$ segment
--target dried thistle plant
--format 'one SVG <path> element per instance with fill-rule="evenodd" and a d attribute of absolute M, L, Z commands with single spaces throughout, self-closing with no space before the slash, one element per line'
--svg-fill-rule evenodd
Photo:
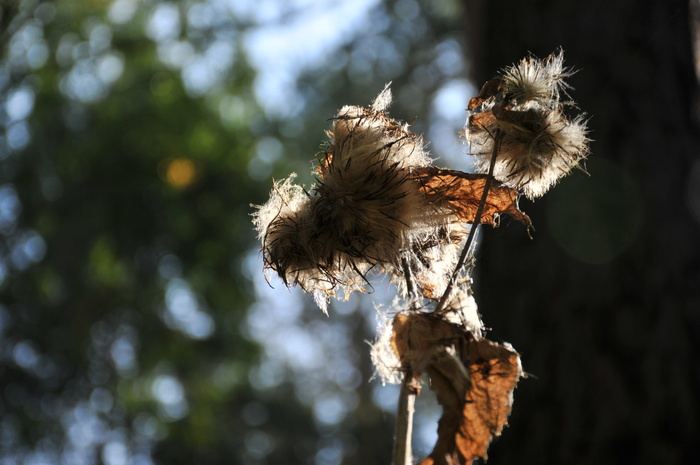
<path fill-rule="evenodd" d="M 478 175 L 434 167 L 421 137 L 410 131 L 409 126 L 388 116 L 387 111 L 392 99 L 388 84 L 370 107 L 344 106 L 332 121 L 328 141 L 315 170 L 317 181 L 308 191 L 294 183 L 295 174 L 275 183 L 268 202 L 256 209 L 253 221 L 262 244 L 264 267 L 278 274 L 287 286 L 300 285 L 325 311 L 328 300 L 341 290 L 346 297 L 355 290 L 365 291 L 372 271 L 387 274 L 399 288 L 404 299 L 395 301 L 392 319 L 387 318 L 372 349 L 372 359 L 383 382 L 402 382 L 393 465 L 412 464 L 410 443 L 413 400 L 420 391 L 421 375 L 427 375 L 443 409 L 434 450 L 421 464 L 471 464 L 474 460 L 487 457 L 486 450 L 493 437 L 500 434 L 511 408 L 513 391 L 522 374 L 519 355 L 510 345 L 493 343 L 483 336 L 484 328 L 470 287 L 475 233 L 480 223 L 498 227 L 500 215 L 507 214 L 530 228 L 530 218 L 518 208 L 519 195 L 537 199 L 589 154 L 585 116 L 568 117 L 565 108 L 576 108 L 565 93 L 571 70 L 564 67 L 561 50 L 543 60 L 527 57 L 484 85 L 479 95 L 469 101 L 470 115 L 464 131 L 477 162 Z"/>

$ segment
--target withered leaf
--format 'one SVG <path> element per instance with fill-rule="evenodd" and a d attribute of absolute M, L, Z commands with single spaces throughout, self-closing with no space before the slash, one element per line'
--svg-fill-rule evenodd
<path fill-rule="evenodd" d="M 513 400 L 513 391 L 522 373 L 519 355 L 511 348 L 485 339 L 473 340 L 469 344 L 469 362 L 468 370 L 471 376 L 470 387 L 467 392 L 463 413 L 463 420 L 456 437 L 457 448 L 466 462 L 479 457 L 487 458 L 486 450 L 492 438 L 499 435 L 506 424 Z"/>
<path fill-rule="evenodd" d="M 465 462 L 460 460 L 460 454 L 457 445 L 457 440 L 463 420 L 463 414 L 465 402 L 470 385 L 470 375 L 461 360 L 455 355 L 453 351 L 445 348 L 435 351 L 430 363 L 426 369 L 430 379 L 431 387 L 436 394 L 437 399 L 444 410 L 438 424 L 438 439 L 431 454 L 420 463 L 420 465 L 442 464 L 441 465 L 463 464 Z"/>
<path fill-rule="evenodd" d="M 436 286 L 429 282 L 424 282 L 420 281 L 421 288 L 421 292 L 424 297 L 428 299 L 437 300 L 440 296 L 436 292 Z"/>
<path fill-rule="evenodd" d="M 495 127 L 497 121 L 496 117 L 492 111 L 485 111 L 478 113 L 474 114 L 469 117 L 469 127 L 471 131 L 476 131 L 486 130 L 491 127 L 491 128 Z"/>
<path fill-rule="evenodd" d="M 466 351 L 461 354 L 461 360 L 448 349 L 436 350 L 426 370 L 430 377 L 432 386 L 443 409 L 443 414 L 438 425 L 438 439 L 432 453 L 419 465 L 468 465 L 478 458 L 487 458 L 487 449 L 493 437 L 500 435 L 512 405 L 512 394 L 516 384 L 522 374 L 519 356 L 512 348 L 484 339 L 475 339 L 467 332 L 464 337 L 469 340 Z M 467 368 L 463 370 L 453 368 L 460 361 Z"/>
<path fill-rule="evenodd" d="M 481 174 L 471 174 L 453 170 L 441 169 L 433 167 L 423 167 L 414 169 L 413 176 L 419 181 L 421 190 L 429 196 L 435 204 L 445 203 L 464 223 L 475 223 L 477 210 L 482 197 L 488 176 Z M 478 223 L 487 223 L 493 226 L 498 226 L 498 215 L 505 213 L 526 225 L 529 230 L 531 226 L 531 219 L 519 209 L 517 204 L 519 193 L 513 189 L 504 186 L 492 179 L 485 205 Z"/>
<path fill-rule="evenodd" d="M 502 77 L 496 77 L 486 82 L 481 88 L 479 94 L 479 98 L 487 99 L 496 95 L 501 89 L 503 81 Z"/>
<path fill-rule="evenodd" d="M 438 424 L 438 438 L 432 453 L 418 465 L 467 465 L 477 458 L 487 458 L 487 448 L 493 438 L 501 433 L 511 409 L 513 391 L 522 374 L 519 355 L 508 345 L 502 345 L 483 338 L 478 338 L 461 326 L 448 322 L 438 315 L 423 313 L 398 313 L 393 320 L 392 348 L 400 359 L 402 367 L 419 381 L 421 373 L 427 373 L 443 412 Z"/>
<path fill-rule="evenodd" d="M 486 458 L 488 446 L 493 438 L 501 433 L 511 409 L 513 391 L 522 373 L 519 355 L 508 345 L 503 345 L 475 336 L 463 327 L 449 322 L 434 314 L 416 313 L 405 314 L 401 313 L 395 316 L 393 323 L 392 347 L 401 361 L 402 367 L 419 379 L 421 373 L 427 373 L 443 412 L 438 424 L 438 438 L 432 453 L 419 465 L 467 465 L 477 458 Z"/>
<path fill-rule="evenodd" d="M 472 97 L 468 104 L 468 111 L 476 111 L 481 106 L 488 100 L 496 95 L 501 90 L 502 80 L 499 76 L 486 82 L 482 87 L 477 97 Z"/>
<path fill-rule="evenodd" d="M 499 77 L 487 81 L 480 90 L 478 97 L 474 97 L 470 99 L 468 106 L 468 111 L 473 111 L 479 106 L 491 97 L 495 96 L 501 88 L 502 81 L 503 80 Z"/>
<path fill-rule="evenodd" d="M 473 111 L 486 101 L 486 99 L 479 97 L 473 97 L 469 100 L 467 109 L 470 111 Z"/>
<path fill-rule="evenodd" d="M 394 317 L 391 344 L 393 349 L 400 361 L 403 368 L 412 372 L 418 377 L 431 356 L 433 348 L 449 343 L 456 342 L 463 337 L 463 331 L 458 327 L 445 321 L 433 314 L 413 313 L 409 314 L 399 313 Z"/>

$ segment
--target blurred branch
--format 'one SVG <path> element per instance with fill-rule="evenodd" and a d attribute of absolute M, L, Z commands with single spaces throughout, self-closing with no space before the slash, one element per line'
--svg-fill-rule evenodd
<path fill-rule="evenodd" d="M 415 399 L 419 389 L 414 379 L 412 372 L 408 371 L 404 374 L 404 379 L 402 384 L 398 402 L 396 426 L 395 435 L 393 465 L 410 465 L 412 462 L 412 451 L 411 444 L 413 420 L 413 416 L 415 409 Z"/>

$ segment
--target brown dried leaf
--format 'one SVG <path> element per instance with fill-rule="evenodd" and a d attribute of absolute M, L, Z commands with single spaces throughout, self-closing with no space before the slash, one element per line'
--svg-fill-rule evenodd
<path fill-rule="evenodd" d="M 470 111 L 473 111 L 486 101 L 486 99 L 479 97 L 473 97 L 469 100 L 467 109 Z"/>
<path fill-rule="evenodd" d="M 502 78 L 498 77 L 486 82 L 482 87 L 479 93 L 478 97 L 474 97 L 469 101 L 468 108 L 469 111 L 473 111 L 491 97 L 495 96 L 501 88 Z"/>
<path fill-rule="evenodd" d="M 485 339 L 471 341 L 469 351 L 470 363 L 468 369 L 471 376 L 471 386 L 467 393 L 463 414 L 464 418 L 456 440 L 458 449 L 467 461 L 480 457 L 487 458 L 486 450 L 492 438 L 501 434 L 502 429 L 507 423 L 513 400 L 513 391 L 522 373 L 519 355 L 509 346 L 504 346 Z"/>
<path fill-rule="evenodd" d="M 502 345 L 483 339 L 475 339 L 469 333 L 465 333 L 465 338 L 470 340 L 461 356 L 461 362 L 468 366 L 466 370 L 455 369 L 454 365 L 460 361 L 446 349 L 436 353 L 432 358 L 429 366 L 426 370 L 431 378 L 431 384 L 444 411 L 438 425 L 438 440 L 430 456 L 423 460 L 419 465 L 466 465 L 478 458 L 487 458 L 487 448 L 494 436 L 500 435 L 512 405 L 512 394 L 516 384 L 522 374 L 519 356 L 511 347 Z M 468 372 L 466 387 L 465 382 L 463 371 Z"/>
<path fill-rule="evenodd" d="M 484 84 L 480 90 L 479 95 L 480 98 L 487 99 L 496 95 L 502 89 L 503 80 L 500 76 L 489 80 Z"/>
<path fill-rule="evenodd" d="M 421 190 L 427 195 L 432 198 L 432 202 L 437 204 L 446 203 L 449 207 L 463 222 L 474 223 L 476 219 L 476 214 L 486 183 L 487 175 L 475 174 L 470 174 L 454 170 L 441 169 L 433 167 L 414 168 L 413 175 L 420 183 Z M 503 186 L 492 180 L 484 208 L 479 223 L 487 223 L 493 226 L 498 226 L 498 215 L 505 213 L 526 225 L 528 229 L 532 226 L 530 218 L 520 210 L 517 204 L 519 193 L 513 189 Z"/>
<path fill-rule="evenodd" d="M 430 357 L 432 349 L 463 337 L 463 331 L 456 326 L 451 324 L 432 314 L 410 313 L 411 314 L 398 313 L 393 319 L 393 332 L 391 342 L 392 347 L 400 361 L 403 368 L 413 372 L 418 378 L 426 362 L 426 358 Z"/>
<path fill-rule="evenodd" d="M 418 379 L 423 372 L 427 373 L 443 412 L 438 424 L 438 438 L 432 453 L 418 465 L 470 465 L 474 459 L 487 457 L 487 448 L 494 436 L 499 436 L 511 410 L 513 390 L 522 373 L 519 355 L 508 345 L 501 345 L 483 338 L 478 338 L 464 328 L 449 322 L 434 314 L 418 313 L 399 313 L 394 318 L 391 344 L 401 362 L 402 368 Z"/>
<path fill-rule="evenodd" d="M 435 300 L 439 299 L 441 297 L 436 293 L 437 286 L 436 286 L 430 282 L 426 282 L 420 281 L 420 288 L 421 293 L 425 298 Z"/>
<path fill-rule="evenodd" d="M 420 465 L 445 464 L 462 464 L 456 443 L 463 420 L 464 404 L 470 384 L 470 375 L 459 358 L 450 350 L 444 348 L 435 352 L 430 364 L 426 370 L 430 378 L 431 388 L 435 391 L 437 399 L 443 409 L 443 413 L 438 423 L 438 438 L 433 451 Z"/>
<path fill-rule="evenodd" d="M 475 131 L 488 130 L 488 128 L 495 128 L 497 123 L 497 119 L 491 110 L 478 113 L 474 114 L 469 117 L 469 125 L 470 131 L 474 132 Z"/>

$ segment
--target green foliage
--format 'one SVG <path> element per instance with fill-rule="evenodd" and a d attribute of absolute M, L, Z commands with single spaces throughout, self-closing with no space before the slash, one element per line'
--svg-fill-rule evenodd
<path fill-rule="evenodd" d="M 417 36 L 399 46 L 410 34 L 391 11 L 377 6 L 377 17 L 393 25 L 373 36 L 384 44 L 396 42 L 396 54 L 373 57 L 374 78 L 352 84 L 358 73 L 343 67 L 316 79 L 312 68 L 298 84 L 306 110 L 281 119 L 264 113 L 253 92 L 255 74 L 247 63 L 237 34 L 247 26 L 232 14 L 201 28 L 181 25 L 176 37 L 200 58 L 216 40 L 232 44 L 233 61 L 211 85 L 198 88 L 184 78 L 184 67 L 163 61 L 162 43 L 146 34 L 154 11 L 162 5 L 179 9 L 182 19 L 197 3 L 132 3 L 138 7 L 129 21 L 115 20 L 114 5 L 131 2 L 20 1 L 15 10 L 4 10 L 0 78 L 0 100 L 6 105 L 0 142 L 0 459 L 27 461 L 41 456 L 52 463 L 117 463 L 120 452 L 135 463 L 312 463 L 318 453 L 329 464 L 339 452 L 349 464 L 390 456 L 391 422 L 372 401 L 369 360 L 363 340 L 370 337 L 361 317 L 349 309 L 329 322 L 316 315 L 298 317 L 299 324 L 309 324 L 309 334 L 343 335 L 346 344 L 329 356 L 349 360 L 333 388 L 354 413 L 326 423 L 313 416 L 314 400 L 288 372 L 269 386 L 254 382 L 265 350 L 247 328 L 256 296 L 246 260 L 257 247 L 250 221 L 251 203 L 262 203 L 271 185 L 270 177 L 295 169 L 308 178 L 308 156 L 317 151 L 329 118 L 344 103 L 365 103 L 386 82 L 409 70 L 402 63 L 419 43 Z M 433 49 L 437 39 L 425 28 L 423 55 Z M 439 79 L 413 88 L 428 96 L 438 85 Z M 343 53 L 359 55 L 365 49 L 348 40 Z M 310 369 L 305 383 L 323 384 L 324 377 Z M 284 306 L 298 298 L 278 289 Z M 267 147 L 272 155 L 261 161 L 257 155 Z"/>
<path fill-rule="evenodd" d="M 53 453 L 77 447 L 80 437 L 71 436 L 71 428 L 79 428 L 84 418 L 70 415 L 87 408 L 111 431 L 129 431 L 124 443 L 132 445 L 152 435 L 177 442 L 188 436 L 192 449 L 218 450 L 227 435 L 206 433 L 236 421 L 223 417 L 240 403 L 235 393 L 246 386 L 245 374 L 230 375 L 233 360 L 248 364 L 257 350 L 235 332 L 251 299 L 236 262 L 241 249 L 251 248 L 252 233 L 239 226 L 246 219 L 241 207 L 263 190 L 243 175 L 253 140 L 246 125 L 224 126 L 203 100 L 188 97 L 177 74 L 155 61 L 155 44 L 123 27 L 109 26 L 114 42 L 109 52 L 123 58 L 123 74 L 109 91 L 93 101 L 81 102 L 80 87 L 74 99 L 65 92 L 67 68 L 50 60 L 34 74 L 8 67 L 14 78 L 30 82 L 36 99 L 30 120 L 31 140 L 25 148 L 5 156 L 2 183 L 15 191 L 22 210 L 5 238 L 3 263 L 8 270 L 0 290 L 6 320 L 3 325 L 3 423 L 10 434 L 3 444 L 3 453 L 21 457 L 26 446 L 47 440 L 60 445 L 61 422 L 70 439 Z M 56 18 L 44 27 L 50 52 L 75 29 L 103 27 L 102 11 L 83 10 L 67 1 L 56 4 Z M 12 258 L 19 236 L 31 232 L 46 255 L 26 264 Z M 178 412 L 159 399 L 154 387 L 161 376 L 187 394 Z M 231 94 L 250 85 L 250 72 L 241 68 Z M 168 309 L 168 293 L 180 292 L 173 304 L 189 308 Z M 139 418 L 148 418 L 150 433 L 138 432 Z M 106 392 L 102 408 L 95 399 L 95 392 Z M 100 60 L 95 56 L 82 64 L 72 63 L 73 69 Z M 94 438 L 94 448 L 99 449 L 104 438 Z M 92 84 L 86 79 L 77 86 Z"/>

